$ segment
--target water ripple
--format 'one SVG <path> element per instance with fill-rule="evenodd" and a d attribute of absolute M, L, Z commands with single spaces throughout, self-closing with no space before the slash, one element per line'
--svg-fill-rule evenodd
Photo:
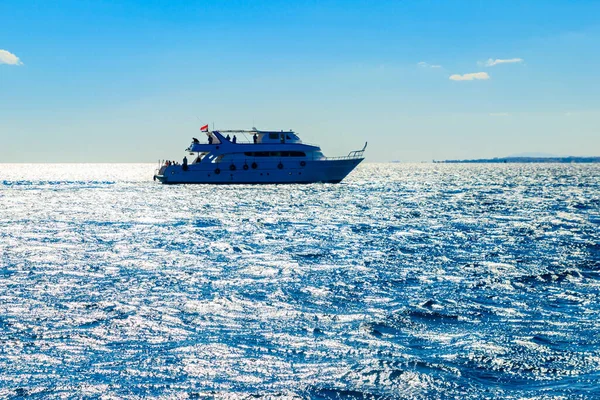
<path fill-rule="evenodd" d="M 150 181 L 152 165 L 2 165 L 0 228 L 0 397 L 74 398 L 249 398 L 382 399 L 391 398 L 591 398 L 600 396 L 600 325 L 598 321 L 600 285 L 600 167 L 593 165 L 515 165 L 365 164 L 340 184 L 273 186 L 163 186 Z"/>

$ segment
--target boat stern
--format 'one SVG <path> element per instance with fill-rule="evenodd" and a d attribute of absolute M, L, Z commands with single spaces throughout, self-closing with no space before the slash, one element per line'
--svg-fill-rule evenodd
<path fill-rule="evenodd" d="M 157 180 L 162 183 L 166 183 L 167 181 L 167 177 L 163 175 L 156 174 L 153 176 L 153 180 L 155 181 Z"/>

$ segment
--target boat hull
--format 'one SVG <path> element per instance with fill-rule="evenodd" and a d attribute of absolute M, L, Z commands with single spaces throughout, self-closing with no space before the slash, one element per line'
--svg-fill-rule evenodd
<path fill-rule="evenodd" d="M 345 158 L 334 160 L 280 160 L 276 161 L 266 160 L 247 160 L 236 163 L 200 163 L 188 165 L 186 171 L 182 165 L 172 165 L 163 169 L 153 177 L 164 184 L 303 184 L 320 182 L 325 183 L 339 183 L 365 158 Z"/>

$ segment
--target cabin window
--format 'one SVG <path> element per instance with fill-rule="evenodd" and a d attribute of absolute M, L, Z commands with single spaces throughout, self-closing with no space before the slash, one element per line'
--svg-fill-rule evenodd
<path fill-rule="evenodd" d="M 277 133 L 270 133 L 269 135 L 269 139 L 275 140 L 279 139 L 279 134 Z"/>
<path fill-rule="evenodd" d="M 266 157 L 270 156 L 270 153 L 268 152 L 244 152 L 245 155 L 249 157 Z"/>
<path fill-rule="evenodd" d="M 306 157 L 306 153 L 305 152 L 295 151 L 284 151 L 280 152 L 244 152 L 244 155 L 248 157 Z"/>

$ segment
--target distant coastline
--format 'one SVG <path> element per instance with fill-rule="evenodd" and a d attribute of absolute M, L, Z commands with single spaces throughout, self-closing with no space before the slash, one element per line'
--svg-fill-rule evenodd
<path fill-rule="evenodd" d="M 569 156 L 567 157 L 508 157 L 485 159 L 448 160 L 433 160 L 434 163 L 600 163 L 600 157 L 575 157 Z"/>

